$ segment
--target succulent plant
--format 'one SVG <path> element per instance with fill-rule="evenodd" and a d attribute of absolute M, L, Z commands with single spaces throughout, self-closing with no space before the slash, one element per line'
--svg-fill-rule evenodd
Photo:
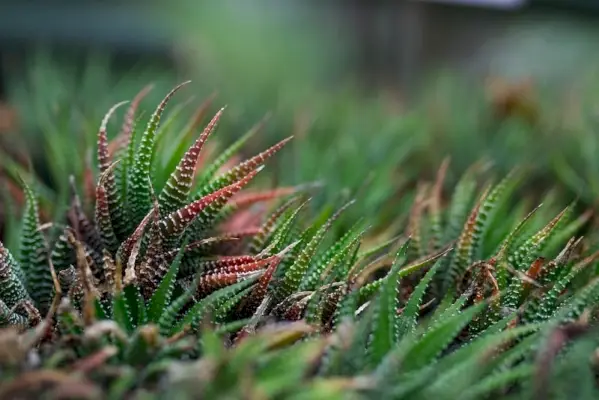
<path fill-rule="evenodd" d="M 307 202 L 302 198 L 309 186 L 238 193 L 258 174 L 264 163 L 288 142 L 289 138 L 221 173 L 221 169 L 249 136 L 244 136 L 209 165 L 199 168 L 201 150 L 224 112 L 218 112 L 190 148 L 182 154 L 167 156 L 167 167 L 175 156 L 179 159 L 169 173 L 159 171 L 156 148 L 158 125 L 166 105 L 183 84 L 174 88 L 157 107 L 144 131 L 138 134 L 134 121 L 138 101 L 132 101 L 121 132 L 110 143 L 106 130 L 108 119 L 124 102 L 111 107 L 101 123 L 98 133 L 97 157 L 99 173 L 93 197 L 82 200 L 73 187 L 71 206 L 65 216 L 66 224 L 55 223 L 61 233 L 53 240 L 48 238 L 40 221 L 38 203 L 33 190 L 23 181 L 26 197 L 19 254 L 17 259 L 2 245 L 2 278 L 1 315 L 3 324 L 22 329 L 43 327 L 47 331 L 37 339 L 59 344 L 65 338 L 74 339 L 76 357 L 92 354 L 108 336 L 118 351 L 112 356 L 136 366 L 170 352 L 165 342 L 188 349 L 178 338 L 187 343 L 187 332 L 196 332 L 200 321 L 210 314 L 219 324 L 249 317 L 240 337 L 252 332 L 270 316 L 281 318 L 298 307 L 292 297 L 300 289 L 314 289 L 320 271 L 348 266 L 343 251 L 356 248 L 363 231 L 357 228 L 316 259 L 317 250 L 340 211 L 324 220 L 318 218 L 302 232 L 292 226 Z M 270 213 L 264 207 L 252 208 L 284 196 L 291 197 Z M 157 194 L 153 182 L 161 175 L 166 176 L 162 189 Z M 95 203 L 90 216 L 86 212 L 84 204 Z M 288 306 L 272 307 L 290 298 Z"/>
<path fill-rule="evenodd" d="M 80 197 L 74 183 L 71 205 L 62 221 L 42 225 L 33 183 L 20 182 L 26 197 L 17 257 L 1 244 L 0 251 L 0 345 L 1 397 L 36 396 L 49 391 L 48 397 L 119 398 L 207 397 L 296 398 L 526 398 L 567 393 L 568 385 L 551 382 L 550 376 L 575 365 L 586 380 L 578 392 L 593 398 L 599 389 L 592 378 L 596 364 L 586 356 L 599 345 L 593 335 L 599 287 L 595 243 L 578 235 L 588 226 L 590 211 L 578 216 L 575 202 L 560 211 L 550 194 L 512 201 L 526 175 L 521 168 L 479 190 L 479 179 L 485 175 L 484 164 L 475 164 L 464 174 L 449 197 L 443 188 L 450 161 L 443 162 L 434 182 L 418 184 L 403 234 L 377 243 L 363 219 L 338 236 L 329 235 L 332 227 L 353 201 L 312 216 L 307 206 L 312 185 L 244 191 L 271 157 L 285 146 L 289 138 L 242 162 L 230 165 L 234 153 L 250 138 L 246 134 L 209 164 L 200 153 L 226 111 L 221 109 L 187 150 L 176 144 L 171 152 L 162 153 L 166 132 L 159 129 L 162 113 L 182 84 L 174 88 L 156 108 L 143 132 L 135 124 L 138 101 L 131 102 L 121 132 L 109 141 L 107 123 L 121 103 L 111 108 L 99 125 L 97 152 L 98 173 L 94 190 Z M 530 207 L 542 196 L 543 207 Z"/>

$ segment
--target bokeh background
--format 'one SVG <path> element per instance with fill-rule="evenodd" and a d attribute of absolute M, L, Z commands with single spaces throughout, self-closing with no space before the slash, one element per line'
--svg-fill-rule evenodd
<path fill-rule="evenodd" d="M 190 116 L 208 98 L 212 112 L 226 104 L 228 108 L 218 131 L 217 147 L 225 148 L 266 117 L 263 131 L 244 146 L 244 153 L 250 155 L 289 135 L 296 135 L 292 145 L 272 161 L 268 178 L 273 183 L 291 185 L 317 181 L 323 185 L 312 206 L 317 207 L 355 197 L 360 205 L 344 216 L 347 225 L 362 215 L 382 230 L 401 224 L 396 211 L 411 202 L 413 189 L 420 179 L 430 179 L 447 156 L 451 159 L 449 186 L 474 162 L 490 162 L 496 174 L 503 174 L 520 164 L 529 170 L 529 182 L 540 196 L 549 193 L 566 201 L 579 197 L 583 206 L 593 205 L 599 193 L 599 62 L 599 3 L 587 0 L 473 1 L 296 0 L 146 1 L 30 1 L 4 0 L 0 2 L 0 174 L 9 178 L 16 172 L 38 175 L 43 202 L 52 206 L 66 201 L 69 187 L 64 177 L 72 173 L 82 179 L 101 118 L 111 105 L 133 97 L 149 82 L 155 86 L 143 103 L 147 113 L 175 83 L 190 79 L 194 82 L 171 111 Z M 8 182 L 1 191 L 5 202 L 12 196 Z"/>

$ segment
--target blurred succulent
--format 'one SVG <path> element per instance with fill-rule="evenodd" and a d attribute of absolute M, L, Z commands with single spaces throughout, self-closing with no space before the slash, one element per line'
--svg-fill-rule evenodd
<path fill-rule="evenodd" d="M 566 333 L 587 332 L 596 312 L 599 293 L 599 278 L 596 271 L 599 252 L 583 256 L 582 239 L 575 236 L 589 219 L 589 212 L 574 219 L 574 204 L 558 213 L 548 203 L 527 213 L 528 201 L 514 205 L 508 199 L 524 176 L 521 170 L 514 170 L 502 180 L 477 194 L 476 174 L 481 172 L 480 166 L 474 166 L 462 178 L 454 190 L 447 208 L 443 206 L 442 183 L 449 164 L 445 161 L 434 183 L 420 185 L 407 227 L 411 240 L 402 246 L 390 270 L 385 276 L 364 284 L 363 278 L 347 288 L 335 315 L 335 332 L 343 337 L 326 348 L 319 372 L 321 376 L 368 376 L 374 389 L 367 392 L 373 398 L 445 399 L 466 398 L 527 398 L 557 389 L 558 384 L 536 375 L 547 367 L 542 354 L 558 340 L 560 344 L 553 355 L 554 369 L 563 371 L 562 359 L 576 360 L 579 370 L 589 375 L 595 370 L 587 356 L 571 354 L 568 343 L 579 335 Z M 599 389 L 594 380 L 587 380 L 582 392 L 593 398 Z M 363 270 L 368 275 L 386 263 L 378 261 Z M 434 264 L 428 271 L 413 268 L 423 264 Z M 447 256 L 436 259 L 429 256 L 440 251 Z M 546 213 L 540 212 L 549 205 Z"/>

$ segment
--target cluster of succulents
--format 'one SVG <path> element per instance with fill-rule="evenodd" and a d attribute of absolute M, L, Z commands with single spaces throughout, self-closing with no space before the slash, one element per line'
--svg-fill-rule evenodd
<path fill-rule="evenodd" d="M 108 122 L 125 101 L 111 108 L 99 125 L 93 190 L 78 193 L 78 185 L 73 181 L 70 206 L 57 221 L 42 221 L 34 182 L 20 181 L 25 201 L 18 249 L 0 244 L 0 398 L 165 398 L 335 398 L 452 399 L 558 397 L 597 398 L 595 349 L 599 348 L 594 330 L 599 292 L 598 258 L 588 211 L 578 215 L 576 202 L 561 210 L 550 195 L 543 196 L 543 206 L 533 207 L 540 195 L 514 200 L 526 172 L 517 168 L 499 181 L 478 185 L 488 172 L 482 164 L 472 166 L 449 193 L 444 181 L 451 162 L 443 162 L 435 180 L 418 184 L 403 230 L 390 240 L 372 233 L 367 219 L 358 220 L 339 236 L 330 233 L 340 215 L 359 200 L 329 206 L 315 215 L 308 206 L 314 185 L 248 189 L 268 162 L 292 139 L 285 139 L 255 156 L 238 163 L 235 155 L 252 135 L 246 134 L 209 162 L 202 151 L 227 109 L 220 109 L 189 147 L 159 127 L 166 105 L 185 84 L 174 87 L 152 113 L 144 130 L 139 127 L 137 115 L 142 92 L 129 105 L 120 131 L 109 140 Z M 576 383 L 551 378 L 576 371 Z"/>

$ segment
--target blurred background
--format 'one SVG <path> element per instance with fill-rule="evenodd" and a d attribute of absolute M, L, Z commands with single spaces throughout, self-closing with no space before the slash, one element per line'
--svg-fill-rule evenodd
<path fill-rule="evenodd" d="M 228 146 L 268 115 L 264 130 L 245 145 L 242 153 L 248 156 L 291 134 L 297 135 L 291 146 L 271 161 L 270 181 L 287 185 L 318 181 L 324 184 L 314 206 L 357 198 L 359 204 L 347 218 L 348 224 L 358 216 L 370 217 L 380 230 L 396 223 L 397 210 L 412 201 L 413 188 L 420 179 L 432 179 L 444 158 L 451 157 L 449 186 L 474 162 L 490 161 L 497 176 L 525 164 L 540 195 L 548 191 L 567 200 L 579 197 L 584 205 L 592 205 L 599 194 L 599 139 L 597 133 L 599 106 L 599 2 L 587 0 L 439 0 L 435 1 L 379 0 L 314 0 L 128 1 L 37 1 L 1 0 L 0 13 L 0 173 L 9 176 L 17 169 L 40 177 L 40 190 L 48 205 L 64 201 L 69 184 L 63 178 L 69 174 L 83 175 L 94 145 L 96 132 L 103 115 L 114 103 L 132 98 L 149 82 L 155 86 L 142 105 L 147 114 L 174 84 L 191 78 L 193 87 L 178 98 L 180 114 L 190 116 L 208 98 L 212 110 L 229 105 L 216 137 L 220 149 Z M 11 198 L 9 185 L 2 190 L 4 198 Z"/>

